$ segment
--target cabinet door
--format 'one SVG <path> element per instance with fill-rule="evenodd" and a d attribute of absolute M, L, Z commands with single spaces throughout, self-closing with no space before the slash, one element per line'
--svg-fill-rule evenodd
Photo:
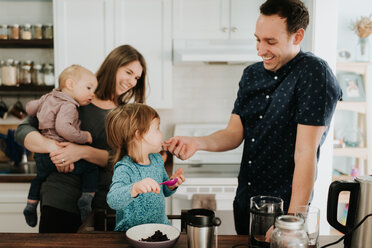
<path fill-rule="evenodd" d="M 115 0 L 114 4 L 115 14 L 115 45 L 129 44 L 136 48 L 145 58 L 147 65 L 147 70 L 148 74 L 147 79 L 147 94 L 146 103 L 156 108 L 169 108 L 172 104 L 172 88 L 171 79 L 172 63 L 171 22 L 171 0 Z"/>
<path fill-rule="evenodd" d="M 227 39 L 229 36 L 229 0 L 174 0 L 173 12 L 174 28 L 173 26 L 174 39 Z"/>
<path fill-rule="evenodd" d="M 230 34 L 232 39 L 250 39 L 255 40 L 255 35 L 254 37 L 256 21 L 260 14 L 259 7 L 265 0 L 231 0 L 231 21 Z"/>
<path fill-rule="evenodd" d="M 106 55 L 113 47 L 113 17 L 112 0 L 53 0 L 54 13 L 55 53 L 55 70 L 57 77 L 63 69 L 72 64 L 79 64 L 89 69 L 95 73 L 104 59 Z"/>

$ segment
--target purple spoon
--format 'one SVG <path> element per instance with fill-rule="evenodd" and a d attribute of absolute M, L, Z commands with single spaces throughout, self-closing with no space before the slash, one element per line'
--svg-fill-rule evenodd
<path fill-rule="evenodd" d="M 164 185 L 171 186 L 175 185 L 178 181 L 178 179 L 176 178 L 172 179 L 170 179 L 159 184 L 160 185 Z"/>

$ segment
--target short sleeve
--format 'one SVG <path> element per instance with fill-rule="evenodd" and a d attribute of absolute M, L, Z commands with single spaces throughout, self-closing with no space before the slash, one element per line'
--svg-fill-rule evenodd
<path fill-rule="evenodd" d="M 247 72 L 249 68 L 249 67 L 244 70 L 243 74 L 239 83 L 239 88 L 232 112 L 232 114 L 236 114 L 240 116 L 241 116 L 243 106 L 244 98 L 245 97 L 244 94 L 245 87 L 244 86 L 247 81 Z"/>
<path fill-rule="evenodd" d="M 297 123 L 300 124 L 316 126 L 329 126 L 338 100 L 342 97 L 342 92 L 336 79 L 336 78 L 326 62 L 317 60 L 315 60 L 310 63 L 306 64 L 298 80 L 296 87 L 296 97 L 297 105 L 295 118 Z"/>

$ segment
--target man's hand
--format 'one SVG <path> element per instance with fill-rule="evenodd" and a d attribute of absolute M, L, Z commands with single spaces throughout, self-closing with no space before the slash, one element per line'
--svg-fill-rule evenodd
<path fill-rule="evenodd" d="M 174 155 L 183 160 L 185 160 L 189 158 L 198 150 L 197 145 L 197 141 L 195 137 L 180 136 L 175 136 L 163 142 L 162 146 L 165 151 L 169 151 Z"/>

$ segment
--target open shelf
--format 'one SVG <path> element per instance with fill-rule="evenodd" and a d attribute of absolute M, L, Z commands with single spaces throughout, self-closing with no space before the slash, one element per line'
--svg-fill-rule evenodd
<path fill-rule="evenodd" d="M 0 48 L 53 48 L 53 39 L 46 39 L 38 40 L 34 39 L 36 40 L 0 40 Z"/>
<path fill-rule="evenodd" d="M 41 86 L 29 84 L 27 85 L 22 85 L 18 86 L 7 86 L 1 85 L 0 88 L 0 96 L 40 96 L 53 90 L 55 86 Z"/>
<path fill-rule="evenodd" d="M 363 160 L 367 160 L 368 156 L 368 152 L 367 148 L 359 147 L 346 147 L 344 148 L 334 148 L 334 153 L 333 151 L 334 156 L 338 156 L 343 157 L 341 156 L 348 157 L 354 157 L 359 158 Z"/>
<path fill-rule="evenodd" d="M 337 104 L 336 108 L 337 110 L 341 110 L 352 111 L 364 114 L 366 114 L 367 108 L 367 102 L 355 102 L 339 101 Z"/>

